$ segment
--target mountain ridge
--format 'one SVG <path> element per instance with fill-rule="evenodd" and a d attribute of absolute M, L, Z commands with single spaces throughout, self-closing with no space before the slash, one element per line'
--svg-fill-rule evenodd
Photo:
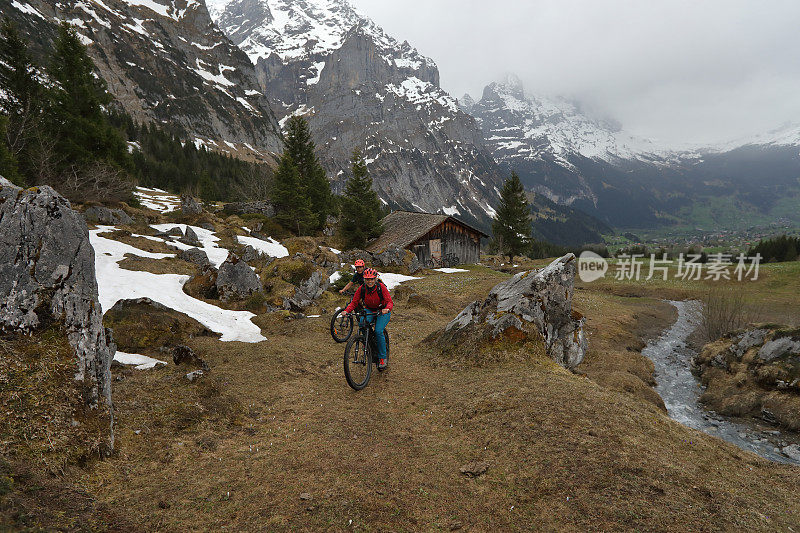
<path fill-rule="evenodd" d="M 629 135 L 617 126 L 585 116 L 578 106 L 563 99 L 549 99 L 528 94 L 518 79 L 512 76 L 503 81 L 487 84 L 480 101 L 462 98 L 461 108 L 474 115 L 481 126 L 494 157 L 504 168 L 517 170 L 527 189 L 542 194 L 554 202 L 575 207 L 617 228 L 650 228 L 674 225 L 707 223 L 710 208 L 719 197 L 725 197 L 730 205 L 738 205 L 744 212 L 760 212 L 777 220 L 785 215 L 784 209 L 774 210 L 781 196 L 799 194 L 800 157 L 792 148 L 800 144 L 800 127 L 792 125 L 742 142 L 724 143 L 712 148 L 699 146 L 670 150 L 651 141 Z M 721 215 L 713 218 L 725 228 L 735 217 Z M 752 179 L 742 172 L 747 169 Z"/>
<path fill-rule="evenodd" d="M 219 31 L 211 20 L 204 3 L 197 0 L 69 0 L 52 3 L 45 0 L 28 0 L 24 2 L 0 0 L 3 13 L 11 17 L 34 45 L 34 53 L 42 58 L 48 55 L 47 43 L 52 40 L 55 26 L 64 20 L 74 26 L 110 91 L 126 112 L 139 122 L 153 122 L 176 129 L 196 144 L 250 159 L 270 160 L 281 147 L 281 132 L 267 98 L 263 96 L 248 58 Z"/>

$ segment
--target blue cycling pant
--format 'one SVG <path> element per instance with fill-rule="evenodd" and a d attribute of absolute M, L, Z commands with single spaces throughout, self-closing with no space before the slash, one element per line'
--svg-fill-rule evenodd
<path fill-rule="evenodd" d="M 371 314 L 366 317 L 366 320 L 370 323 L 375 322 L 376 343 L 378 348 L 378 354 L 380 359 L 386 358 L 387 348 L 384 333 L 384 329 L 390 320 L 391 312 L 375 315 Z"/>

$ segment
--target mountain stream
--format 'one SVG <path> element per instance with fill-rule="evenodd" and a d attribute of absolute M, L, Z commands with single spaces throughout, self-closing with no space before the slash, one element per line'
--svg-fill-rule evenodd
<path fill-rule="evenodd" d="M 800 458 L 792 458 L 780 451 L 791 444 L 800 442 L 800 436 L 779 431 L 774 427 L 749 421 L 724 417 L 703 408 L 698 400 L 704 389 L 691 371 L 691 362 L 696 352 L 687 344 L 687 339 L 701 323 L 701 303 L 696 301 L 667 301 L 679 311 L 677 321 L 658 338 L 649 342 L 641 352 L 655 363 L 656 390 L 664 401 L 670 417 L 687 426 L 718 437 L 773 461 L 800 465 Z"/>

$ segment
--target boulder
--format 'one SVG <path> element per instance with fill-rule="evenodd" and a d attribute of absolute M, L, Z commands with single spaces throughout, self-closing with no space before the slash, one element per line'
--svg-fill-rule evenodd
<path fill-rule="evenodd" d="M 341 262 L 352 264 L 358 259 L 362 259 L 370 265 L 372 261 L 372 254 L 364 250 L 356 249 L 350 249 L 342 252 L 339 256 Z"/>
<path fill-rule="evenodd" d="M 240 256 L 242 260 L 253 266 L 257 266 L 264 267 L 270 265 L 276 258 L 256 249 L 249 245 L 247 245 L 242 248 Z M 262 263 L 259 265 L 253 265 L 258 262 Z"/>
<path fill-rule="evenodd" d="M 271 203 L 263 201 L 254 201 L 252 202 L 237 202 L 225 204 L 223 208 L 223 212 L 228 215 L 259 214 L 269 217 L 275 217 L 275 211 L 274 207 Z"/>
<path fill-rule="evenodd" d="M 290 297 L 285 299 L 284 305 L 284 309 L 295 311 L 299 311 L 313 303 L 313 301 L 320 297 L 328 287 L 330 283 L 328 274 L 322 270 L 315 270 L 309 278 L 296 287 L 294 294 Z"/>
<path fill-rule="evenodd" d="M 174 237 L 183 238 L 184 234 L 184 233 L 180 226 L 176 226 L 164 232 L 166 236 Z"/>
<path fill-rule="evenodd" d="M 83 216 L 89 223 L 108 225 L 124 225 L 133 223 L 133 219 L 121 209 L 112 209 L 102 206 L 91 206 L 84 211 Z"/>
<path fill-rule="evenodd" d="M 218 299 L 219 295 L 216 284 L 219 271 L 210 264 L 202 267 L 201 272 L 191 277 L 183 286 L 183 291 L 187 294 L 195 298 L 202 299 Z"/>
<path fill-rule="evenodd" d="M 781 449 L 782 453 L 795 461 L 800 462 L 800 445 L 796 444 L 793 444 L 786 446 Z"/>
<path fill-rule="evenodd" d="M 103 325 L 95 272 L 94 251 L 90 243 L 87 225 L 83 217 L 71 208 L 71 204 L 48 185 L 24 190 L 3 184 L 0 188 L 0 331 L 30 333 L 58 322 L 63 328 L 76 356 L 75 377 L 82 391 L 81 403 L 109 422 L 108 448 L 113 447 L 113 416 L 110 367 L 116 348 L 111 340 L 111 334 Z"/>
<path fill-rule="evenodd" d="M 189 346 L 183 345 L 178 345 L 173 348 L 172 355 L 173 361 L 175 365 L 180 365 L 185 364 L 198 366 L 202 369 L 207 371 L 209 368 L 208 364 L 193 351 Z"/>
<path fill-rule="evenodd" d="M 192 216 L 200 214 L 202 211 L 202 206 L 199 201 L 191 196 L 187 195 L 181 195 L 181 211 L 183 215 L 188 216 Z"/>
<path fill-rule="evenodd" d="M 198 236 L 191 226 L 187 226 L 183 237 L 179 241 L 185 244 L 196 247 L 201 246 L 201 243 Z"/>
<path fill-rule="evenodd" d="M 379 253 L 372 254 L 372 265 L 377 268 L 388 266 L 405 266 L 406 262 L 406 250 L 394 244 L 390 244 L 388 247 Z"/>
<path fill-rule="evenodd" d="M 750 416 L 796 431 L 800 430 L 800 358 L 800 328 L 772 325 L 761 325 L 730 334 L 706 344 L 692 361 L 694 370 L 698 373 L 704 388 L 700 400 L 710 409 L 727 416 Z"/>
<path fill-rule="evenodd" d="M 186 250 L 182 250 L 178 255 L 178 258 L 197 265 L 202 268 L 211 265 L 210 261 L 205 251 L 195 247 Z"/>
<path fill-rule="evenodd" d="M 587 341 L 584 329 L 585 319 L 572 309 L 572 301 L 576 263 L 574 254 L 569 253 L 542 269 L 522 272 L 495 286 L 484 301 L 476 301 L 469 305 L 446 326 L 443 338 L 446 343 L 466 337 L 483 344 L 502 338 L 519 342 L 538 338 L 543 341 L 547 354 L 560 365 L 574 369 L 583 359 L 587 349 Z"/>
<path fill-rule="evenodd" d="M 216 281 L 216 286 L 220 299 L 225 301 L 248 298 L 253 293 L 262 292 L 262 284 L 257 274 L 253 271 L 249 265 L 233 253 L 229 253 L 228 257 L 225 262 L 220 265 Z"/>
<path fill-rule="evenodd" d="M 783 357 L 791 355 L 800 355 L 800 339 L 794 339 L 790 337 L 781 337 L 765 342 L 758 352 L 758 358 L 767 362 Z"/>

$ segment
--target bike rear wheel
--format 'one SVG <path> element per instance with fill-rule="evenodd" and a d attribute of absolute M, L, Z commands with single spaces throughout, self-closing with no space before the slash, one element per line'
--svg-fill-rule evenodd
<path fill-rule="evenodd" d="M 330 332 L 333 339 L 338 343 L 346 342 L 351 336 L 353 331 L 354 323 L 352 315 L 341 316 L 344 309 L 338 309 L 331 319 L 330 326 Z"/>
<path fill-rule="evenodd" d="M 371 375 L 372 365 L 372 356 L 365 340 L 362 336 L 357 336 L 351 338 L 347 344 L 344 355 L 344 371 L 346 380 L 349 386 L 357 391 L 362 390 L 368 383 Z"/>

